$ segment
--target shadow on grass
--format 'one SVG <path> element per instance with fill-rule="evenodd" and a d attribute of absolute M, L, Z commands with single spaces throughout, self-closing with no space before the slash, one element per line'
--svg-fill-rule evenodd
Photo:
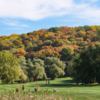
<path fill-rule="evenodd" d="M 28 87 L 34 87 L 38 86 L 43 87 L 53 87 L 51 88 L 55 87 L 60 88 L 68 87 L 66 88 L 77 87 L 89 87 L 96 86 L 100 86 L 100 84 L 78 84 L 74 81 L 70 79 L 65 79 L 67 80 L 58 80 L 58 83 L 55 83 L 55 81 L 50 80 L 50 84 L 46 84 L 46 81 L 45 81 L 42 83 L 38 83 L 39 81 L 34 82 L 36 83 L 32 82 L 30 83 L 32 84 L 28 83 L 29 84 L 25 83 L 21 83 L 20 86 L 23 85 L 27 86 Z M 0 83 L 1 86 L 10 86 L 13 84 L 4 84 Z M 16 86 L 19 84 L 15 84 Z"/>
<path fill-rule="evenodd" d="M 50 82 L 50 84 L 40 84 L 41 87 L 58 87 L 56 88 L 66 87 L 70 88 L 71 87 L 89 87 L 96 86 L 100 86 L 100 84 L 78 84 L 74 82 L 76 81 L 70 80 L 61 80 L 60 83 L 54 83 Z"/>

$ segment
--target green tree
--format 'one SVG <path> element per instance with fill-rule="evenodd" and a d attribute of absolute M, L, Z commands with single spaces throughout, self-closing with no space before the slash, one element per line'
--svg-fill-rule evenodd
<path fill-rule="evenodd" d="M 71 49 L 67 48 L 63 48 L 61 52 L 60 51 L 61 56 L 61 60 L 63 60 L 64 61 L 66 65 L 65 70 L 65 75 L 67 76 L 71 76 L 73 72 L 73 61 L 74 55 Z"/>
<path fill-rule="evenodd" d="M 56 78 L 64 75 L 64 71 L 55 64 L 52 64 L 52 65 L 48 67 L 49 73 L 49 77 L 50 75 L 51 79 L 55 79 Z"/>
<path fill-rule="evenodd" d="M 20 58 L 19 56 L 19 60 L 18 58 L 20 66 L 22 70 L 20 78 L 21 83 L 22 82 L 26 82 L 28 78 L 27 65 L 25 57 L 21 56 Z"/>
<path fill-rule="evenodd" d="M 19 80 L 19 78 L 21 75 L 22 71 L 19 64 L 18 59 L 11 53 L 7 51 L 1 51 L 0 54 L 0 77 L 2 81 L 2 82 L 7 83 L 12 83 L 17 80 Z"/>
<path fill-rule="evenodd" d="M 19 57 L 18 61 L 19 59 L 19 65 L 20 63 L 21 68 L 26 75 L 27 75 L 27 61 L 24 56 L 23 56 Z"/>
<path fill-rule="evenodd" d="M 61 52 L 60 51 L 61 56 L 61 60 L 66 61 L 68 61 L 72 59 L 73 55 L 72 51 L 68 48 L 63 48 Z"/>
<path fill-rule="evenodd" d="M 86 83 L 86 84 L 89 83 L 100 82 L 100 77 L 99 79 L 100 75 L 100 46 L 91 46 L 89 47 L 81 53 L 79 57 L 77 57 L 77 59 L 75 61 L 75 66 L 74 71 L 75 69 L 74 77 L 77 82 Z"/>
<path fill-rule="evenodd" d="M 46 67 L 45 65 L 46 68 L 46 72 L 48 77 L 54 79 L 58 77 L 60 77 L 64 75 L 65 73 L 64 74 L 65 65 L 59 58 L 51 57 L 47 57 L 45 60 Z"/>
<path fill-rule="evenodd" d="M 39 79 L 45 79 L 46 77 L 46 75 L 44 67 L 44 62 L 40 59 L 33 59 L 33 61 L 30 59 L 29 59 L 27 64 L 28 66 L 28 72 L 29 80 L 32 81 L 34 80 L 35 81 Z"/>

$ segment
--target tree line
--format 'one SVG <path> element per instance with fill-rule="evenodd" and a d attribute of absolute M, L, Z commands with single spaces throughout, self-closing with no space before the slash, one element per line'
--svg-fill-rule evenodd
<path fill-rule="evenodd" d="M 1 51 L 0 54 L 0 80 L 1 78 L 2 82 L 7 83 L 22 82 L 33 81 L 46 79 L 48 78 L 55 79 L 55 78 L 64 76 L 65 72 L 64 73 L 65 66 L 64 62 L 63 62 L 59 59 L 55 57 L 48 57 L 44 59 L 46 60 L 38 59 L 40 58 L 28 59 L 26 61 L 25 57 L 22 57 L 18 58 L 13 55 L 13 54 L 8 51 Z"/>
<path fill-rule="evenodd" d="M 62 27 L 56 28 L 58 27 L 36 31 L 25 34 L 20 35 L 14 34 L 10 36 L 1 36 L 0 39 L 0 78 L 3 83 L 25 82 L 32 81 L 41 80 L 48 79 L 46 78 L 54 79 L 60 77 L 64 77 L 69 76 L 73 78 L 77 83 L 84 83 L 86 84 L 95 82 L 100 83 L 100 77 L 99 79 L 100 73 L 100 26 L 85 26 L 81 27 Z"/>

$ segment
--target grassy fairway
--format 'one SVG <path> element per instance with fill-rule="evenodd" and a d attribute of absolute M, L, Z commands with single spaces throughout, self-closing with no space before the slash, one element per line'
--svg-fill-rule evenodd
<path fill-rule="evenodd" d="M 73 98 L 70 100 L 100 100 L 100 87 L 99 85 L 95 86 L 91 85 L 92 86 L 79 86 L 75 85 L 70 78 L 60 78 L 62 79 L 57 79 L 49 82 L 51 83 L 48 85 L 47 86 L 45 81 L 41 81 L 29 83 L 24 84 L 26 92 L 27 91 L 33 91 L 36 86 L 40 87 L 40 92 L 36 95 L 40 95 L 46 91 L 50 91 L 48 93 L 50 94 L 48 95 L 53 94 L 57 95 L 67 98 L 65 97 L 69 97 Z M 11 91 L 15 91 L 16 88 L 20 88 L 23 84 L 19 84 L 3 85 L 1 83 L 0 88 L 0 93 L 3 93 Z M 55 90 L 56 90 L 56 92 L 52 92 Z M 66 98 L 65 100 L 67 100 Z"/>

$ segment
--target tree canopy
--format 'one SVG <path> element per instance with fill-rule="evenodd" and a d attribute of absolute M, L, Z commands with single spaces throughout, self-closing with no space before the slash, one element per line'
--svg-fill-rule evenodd
<path fill-rule="evenodd" d="M 43 29 L 31 32 L 25 34 L 21 34 L 19 35 L 15 34 L 8 36 L 0 36 L 0 78 L 3 82 L 8 83 L 12 83 L 19 80 L 23 82 L 28 81 L 40 80 L 41 79 L 49 78 L 53 79 L 61 77 L 69 76 L 74 78 L 76 82 L 87 83 L 91 83 L 96 82 L 100 83 L 100 32 L 100 26 L 81 26 L 77 27 L 55 27 L 48 29 Z"/>
<path fill-rule="evenodd" d="M 14 55 L 7 51 L 1 51 L 0 54 L 0 78 L 3 82 L 8 83 L 12 83 L 16 80 L 20 80 L 19 79 L 23 72 L 22 71 L 19 64 L 17 59 Z"/>

